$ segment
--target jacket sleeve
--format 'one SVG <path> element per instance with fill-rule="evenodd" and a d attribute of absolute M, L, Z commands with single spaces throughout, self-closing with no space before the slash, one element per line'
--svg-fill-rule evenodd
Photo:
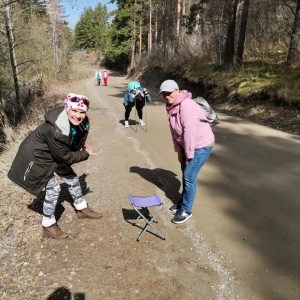
<path fill-rule="evenodd" d="M 184 101 L 181 105 L 180 110 L 180 120 L 182 128 L 183 143 L 184 151 L 185 149 L 185 154 L 188 159 L 192 159 L 194 156 L 194 152 L 196 148 L 197 142 L 197 137 L 198 137 L 197 133 L 199 130 L 199 116 L 198 107 L 193 105 L 193 103 L 189 103 L 188 101 Z"/>
<path fill-rule="evenodd" d="M 151 94 L 147 94 L 146 97 L 145 97 L 147 102 L 151 102 L 152 100 L 151 96 L 149 95 Z"/>
<path fill-rule="evenodd" d="M 87 160 L 89 156 L 88 152 L 84 150 L 76 151 L 71 151 L 69 146 L 67 143 L 66 139 L 61 138 L 62 134 L 56 131 L 54 133 L 52 128 L 52 132 L 48 132 L 45 136 L 47 144 L 51 153 L 51 154 L 56 162 L 61 163 L 65 163 L 69 165 L 80 162 L 81 161 Z"/>
<path fill-rule="evenodd" d="M 124 100 L 123 104 L 125 108 L 126 107 L 131 104 L 133 105 L 134 103 L 134 99 L 131 95 L 130 93 L 126 93 L 124 96 Z"/>
<path fill-rule="evenodd" d="M 125 108 L 128 104 L 128 100 L 129 102 L 128 98 L 128 94 L 127 92 L 124 96 L 124 99 L 123 104 Z"/>
<path fill-rule="evenodd" d="M 181 145 L 177 140 L 176 135 L 177 135 L 174 128 L 172 128 L 177 121 L 174 119 L 176 118 L 175 115 L 171 115 L 173 116 L 169 116 L 169 126 L 171 135 L 174 148 L 174 151 L 177 152 L 182 151 L 183 149 Z M 173 126 L 170 124 L 173 123 Z M 176 110 L 178 109 L 176 108 L 175 108 Z M 176 114 L 177 116 L 177 113 Z"/>
<path fill-rule="evenodd" d="M 179 152 L 183 150 L 183 149 L 180 143 L 177 142 L 172 133 L 172 139 L 174 147 L 175 152 Z"/>

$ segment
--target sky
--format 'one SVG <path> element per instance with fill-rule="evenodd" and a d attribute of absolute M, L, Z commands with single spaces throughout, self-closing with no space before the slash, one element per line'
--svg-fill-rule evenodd
<path fill-rule="evenodd" d="M 99 3 L 100 3 L 107 6 L 108 10 L 109 11 L 115 8 L 115 4 L 109 4 L 109 0 L 63 0 L 61 2 L 64 9 L 65 9 L 66 21 L 70 23 L 69 24 L 70 28 L 74 29 L 77 22 L 85 7 L 91 7 L 93 10 L 97 5 Z"/>

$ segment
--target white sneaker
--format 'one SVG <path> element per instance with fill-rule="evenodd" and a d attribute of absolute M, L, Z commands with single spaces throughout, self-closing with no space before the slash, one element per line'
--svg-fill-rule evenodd
<path fill-rule="evenodd" d="M 145 122 L 144 124 L 143 120 L 140 120 L 140 124 L 141 126 L 145 126 Z"/>
<path fill-rule="evenodd" d="M 127 121 L 125 121 L 125 128 L 128 128 L 129 126 L 129 122 Z"/>

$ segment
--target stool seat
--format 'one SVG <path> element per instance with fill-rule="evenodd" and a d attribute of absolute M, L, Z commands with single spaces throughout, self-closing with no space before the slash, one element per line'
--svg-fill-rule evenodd
<path fill-rule="evenodd" d="M 139 241 L 146 231 L 149 226 L 152 228 L 161 239 L 165 240 L 165 239 L 161 233 L 154 227 L 152 223 L 155 222 L 157 223 L 156 219 L 155 219 L 158 214 L 160 211 L 163 205 L 163 203 L 159 195 L 155 194 L 151 196 L 147 196 L 143 197 L 139 196 L 134 196 L 130 194 L 128 194 L 129 199 L 132 206 L 138 214 L 138 218 L 136 220 L 133 225 L 136 225 L 137 221 L 142 218 L 146 221 L 146 224 L 139 236 L 138 235 L 137 241 Z M 145 209 L 149 207 L 153 207 L 157 205 L 158 209 L 152 217 L 150 214 L 146 215 L 145 213 Z"/>

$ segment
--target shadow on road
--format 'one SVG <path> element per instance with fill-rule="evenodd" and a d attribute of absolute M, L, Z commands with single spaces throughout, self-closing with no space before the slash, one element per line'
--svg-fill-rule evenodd
<path fill-rule="evenodd" d="M 47 300 L 73 300 L 71 299 L 78 300 L 85 300 L 85 294 L 81 293 L 74 293 L 74 297 L 73 299 L 72 294 L 69 289 L 65 288 L 66 287 L 61 287 L 56 290 L 50 295 L 47 298 Z"/>
<path fill-rule="evenodd" d="M 181 182 L 176 178 L 177 174 L 176 174 L 171 171 L 159 168 L 152 169 L 137 167 L 139 166 L 134 166 L 130 167 L 130 173 L 136 173 L 146 180 L 150 182 L 155 185 L 164 192 L 166 197 L 170 199 L 173 203 L 177 203 L 182 195 L 179 192 L 181 184 Z"/>
<path fill-rule="evenodd" d="M 299 198 L 299 149 L 292 138 L 286 139 L 276 136 L 276 132 L 270 132 L 262 133 L 253 126 L 242 126 L 245 121 L 232 117 L 224 117 L 222 124 L 213 129 L 216 137 L 216 145 L 208 163 L 212 168 L 214 176 L 201 176 L 201 185 L 212 191 L 214 196 L 208 200 L 228 215 L 241 230 L 236 230 L 232 227 L 223 226 L 223 236 L 232 239 L 231 243 L 240 243 L 244 250 L 254 253 L 252 260 L 262 260 L 259 264 L 254 264 L 251 272 L 256 273 L 260 267 L 264 270 L 273 269 L 257 281 L 253 278 L 254 284 L 259 285 L 264 282 L 263 290 L 268 294 L 265 299 L 273 299 L 281 297 L 274 288 L 278 274 L 286 280 L 286 288 L 290 293 L 286 298 L 292 299 L 296 287 L 295 283 L 299 277 L 299 229 Z M 225 123 L 232 123 L 235 127 L 228 127 Z"/>

